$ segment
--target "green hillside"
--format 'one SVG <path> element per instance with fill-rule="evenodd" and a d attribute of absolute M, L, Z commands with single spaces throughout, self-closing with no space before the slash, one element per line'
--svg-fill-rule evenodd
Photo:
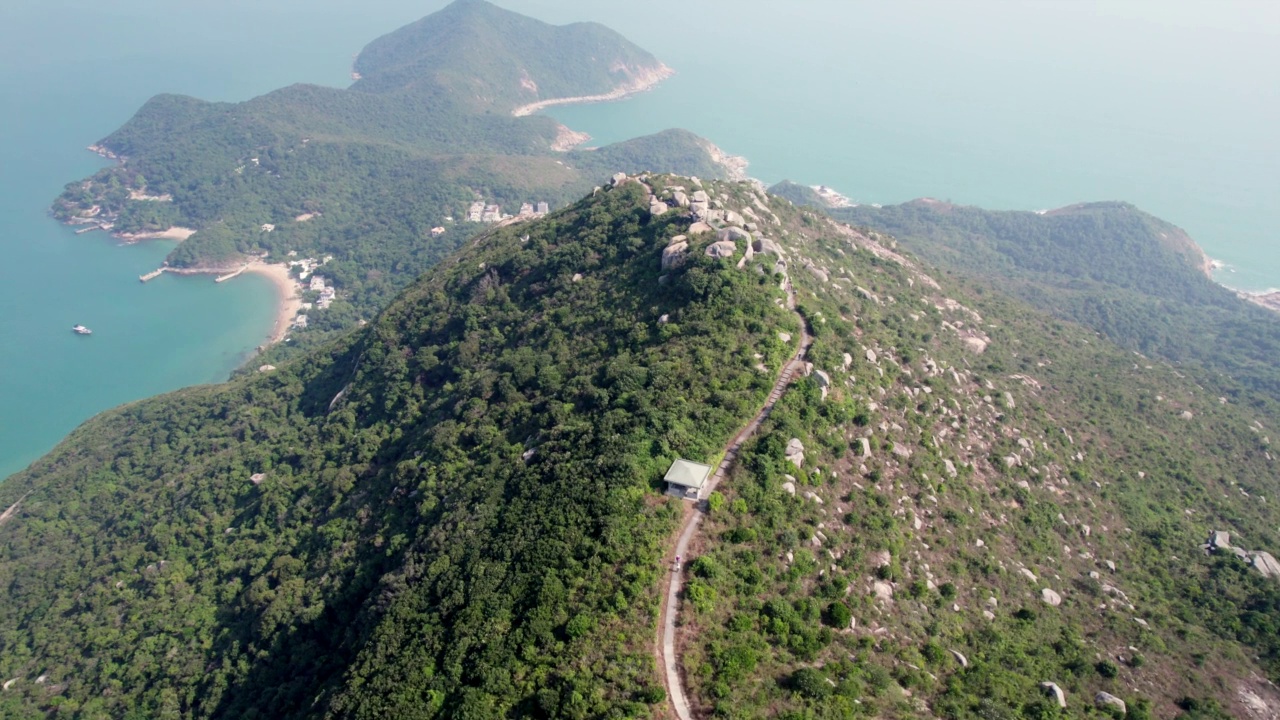
<path fill-rule="evenodd" d="M 555 27 L 477 0 L 461 0 L 431 16 L 371 43 L 356 61 L 365 77 L 347 90 L 296 84 L 241 103 L 209 102 L 178 95 L 158 95 L 147 102 L 128 123 L 97 144 L 122 162 L 69 186 L 53 206 L 54 215 L 67 222 L 109 224 L 116 233 L 147 233 L 177 226 L 199 231 L 171 253 L 167 261 L 175 267 L 225 267 L 264 253 L 268 260 L 333 256 L 325 275 L 334 280 L 340 301 L 311 315 L 312 327 L 294 338 L 309 346 L 374 314 L 419 274 L 485 226 L 467 221 L 469 204 L 479 201 L 515 216 L 524 203 L 562 207 L 619 171 L 669 171 L 711 178 L 723 176 L 726 169 L 712 161 L 708 143 L 690 132 L 673 130 L 596 149 L 567 151 L 561 141 L 566 130 L 547 116 L 514 117 L 510 111 L 520 102 L 607 92 L 661 76 L 662 64 L 612 31 L 591 23 Z M 536 79 L 537 92 L 522 86 L 525 74 Z"/>
<path fill-rule="evenodd" d="M 1104 690 L 1128 703 L 1128 717 L 1238 717 L 1279 704 L 1280 584 L 1228 553 L 1200 551 L 1211 530 L 1226 530 L 1248 551 L 1280 551 L 1271 500 L 1278 495 L 1269 439 L 1280 417 L 1270 400 L 1237 403 L 1245 391 L 1228 378 L 1147 359 L 971 280 L 933 276 L 884 237 L 871 237 L 741 183 L 707 182 L 699 217 L 740 231 L 696 234 L 673 189 L 696 190 L 693 180 L 655 175 L 596 192 L 558 214 L 477 237 L 408 288 L 368 326 L 274 371 L 131 404 L 91 420 L 45 458 L 0 487 L 0 677 L 0 716 L 87 718 L 666 718 L 669 713 L 655 646 L 674 533 L 691 510 L 662 491 L 660 478 L 674 457 L 713 463 L 763 403 L 801 331 L 783 292 L 788 278 L 812 335 L 811 372 L 796 379 L 730 468 L 690 549 L 678 614 L 678 663 L 697 716 L 745 718 L 942 717 L 1100 717 L 1094 694 Z M 675 209 L 653 217 L 649 192 L 672 199 Z M 1061 711 L 1038 683 L 1055 682 L 1066 694 Z M 793 439 L 804 459 L 787 459 Z"/>
<path fill-rule="evenodd" d="M 864 206 L 825 210 L 839 220 L 893 234 L 903 246 L 933 264 L 986 284 L 993 284 L 1042 310 L 1091 327 L 1124 347 L 1176 362 L 1197 364 L 1232 376 L 1249 389 L 1280 399 L 1280 370 L 1273 361 L 1280 353 L 1280 324 L 1273 313 L 1241 299 L 1206 276 L 1204 255 L 1183 230 L 1124 203 L 1096 203 L 1074 206 L 1042 214 L 1027 212 L 999 212 L 924 200 L 882 208 Z"/>
<path fill-rule="evenodd" d="M 442 11 L 373 41 L 362 51 L 354 68 L 361 78 L 352 88 L 367 93 L 401 92 L 442 95 L 461 104 L 504 111 L 538 100 L 605 94 L 636 79 L 659 74 L 664 66 L 653 56 L 612 30 L 591 22 L 558 27 L 505 11 L 482 0 L 459 0 Z"/>

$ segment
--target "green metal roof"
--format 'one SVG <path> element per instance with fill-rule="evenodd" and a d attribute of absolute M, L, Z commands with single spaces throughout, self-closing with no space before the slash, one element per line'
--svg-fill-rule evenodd
<path fill-rule="evenodd" d="M 664 478 L 665 481 L 686 487 L 699 489 L 704 485 L 712 470 L 710 466 L 681 459 L 677 459 L 673 463 Z"/>

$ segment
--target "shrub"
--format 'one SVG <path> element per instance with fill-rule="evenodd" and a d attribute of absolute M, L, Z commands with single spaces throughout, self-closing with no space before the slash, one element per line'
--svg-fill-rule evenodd
<path fill-rule="evenodd" d="M 827 606 L 825 614 L 825 620 L 829 625 L 838 629 L 844 629 L 849 628 L 852 620 L 852 613 L 850 608 L 843 601 L 837 600 Z"/>
<path fill-rule="evenodd" d="M 801 668 L 793 673 L 790 678 L 790 688 L 802 696 L 811 699 L 821 699 L 827 697 L 832 689 L 823 674 L 813 668 Z"/>

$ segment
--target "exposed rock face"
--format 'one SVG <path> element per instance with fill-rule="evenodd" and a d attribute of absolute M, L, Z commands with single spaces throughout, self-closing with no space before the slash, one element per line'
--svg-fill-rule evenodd
<path fill-rule="evenodd" d="M 626 181 L 627 177 L 625 173 L 620 172 L 611 176 L 611 185 L 616 187 Z"/>
<path fill-rule="evenodd" d="M 726 210 L 724 214 L 724 222 L 729 225 L 733 225 L 740 226 L 746 223 L 742 215 L 732 210 Z"/>
<path fill-rule="evenodd" d="M 788 443 L 785 452 L 785 459 L 791 462 L 798 468 L 803 467 L 804 457 L 804 447 L 801 441 L 797 438 L 792 438 Z"/>
<path fill-rule="evenodd" d="M 758 253 L 767 253 L 782 257 L 784 252 L 780 245 L 768 238 L 758 238 L 753 241 L 753 250 Z"/>
<path fill-rule="evenodd" d="M 907 447 L 894 441 L 892 452 L 897 456 L 905 459 L 911 457 L 912 451 Z"/>
<path fill-rule="evenodd" d="M 1230 540 L 1230 533 L 1226 531 L 1214 531 L 1211 535 L 1208 541 L 1209 548 L 1214 550 L 1221 549 L 1228 549 L 1231 547 Z"/>
<path fill-rule="evenodd" d="M 1032 571 L 1026 568 L 1022 568 L 1018 571 L 1033 582 L 1037 582 L 1038 578 Z"/>
<path fill-rule="evenodd" d="M 710 257 L 717 258 L 728 258 L 733 256 L 736 251 L 736 247 L 735 243 L 729 240 L 722 240 L 712 244 L 706 249 L 705 254 Z"/>
<path fill-rule="evenodd" d="M 1066 704 L 1065 693 L 1055 682 L 1040 682 L 1040 687 L 1046 694 L 1054 699 L 1060 708 L 1065 708 Z"/>
<path fill-rule="evenodd" d="M 1257 570 L 1265 577 L 1272 578 L 1280 578 L 1280 563 L 1269 552 L 1255 552 L 1252 557 L 1252 565 Z"/>
<path fill-rule="evenodd" d="M 704 222 L 696 222 L 691 224 L 688 230 L 688 235 L 696 235 L 713 232 L 715 228 Z"/>
<path fill-rule="evenodd" d="M 689 197 L 682 191 L 677 190 L 671 193 L 671 199 L 674 204 L 680 207 L 688 207 L 690 203 Z"/>
<path fill-rule="evenodd" d="M 704 204 L 709 203 L 709 195 L 703 190 L 699 189 L 692 194 L 691 201 Z"/>
<path fill-rule="evenodd" d="M 873 583 L 873 591 L 879 601 L 892 601 L 893 597 L 893 590 L 892 586 L 885 582 L 881 581 L 877 581 Z"/>
<path fill-rule="evenodd" d="M 727 227 L 720 230 L 718 234 L 718 239 L 732 241 L 745 240 L 749 245 L 752 241 L 752 236 L 746 231 L 738 227 Z"/>
<path fill-rule="evenodd" d="M 260 485 L 264 481 L 266 477 L 265 473 L 258 473 L 251 475 L 250 480 L 254 485 Z"/>
<path fill-rule="evenodd" d="M 988 345 L 987 341 L 975 336 L 970 336 L 963 339 L 965 348 L 977 354 L 983 354 Z"/>
<path fill-rule="evenodd" d="M 867 349 L 865 355 L 868 362 L 875 364 L 877 361 L 878 357 L 874 350 L 871 349 Z"/>
<path fill-rule="evenodd" d="M 870 443 L 867 437 L 858 438 L 861 450 L 861 457 L 864 459 L 871 457 Z"/>
<path fill-rule="evenodd" d="M 962 668 L 968 668 L 968 662 L 966 656 L 956 650 L 952 649 L 950 652 L 955 658 Z"/>
<path fill-rule="evenodd" d="M 829 280 L 827 273 L 820 268 L 814 265 L 810 265 L 806 268 L 812 276 L 823 283 L 827 283 Z"/>
<path fill-rule="evenodd" d="M 842 370 L 848 370 L 851 366 L 853 362 L 853 358 L 851 354 L 847 353 L 843 353 L 843 358 Z"/>
<path fill-rule="evenodd" d="M 814 373 L 821 391 L 823 401 L 826 399 L 831 385 L 831 381 L 829 375 L 825 372 L 821 370 L 815 370 Z"/>
<path fill-rule="evenodd" d="M 654 201 L 650 206 L 649 210 L 651 216 L 655 217 L 660 216 L 668 212 L 669 208 L 666 203 L 659 201 Z"/>
<path fill-rule="evenodd" d="M 1061 596 L 1056 592 L 1048 588 L 1041 589 L 1041 598 L 1044 603 L 1054 607 L 1060 606 L 1062 602 Z"/>
<path fill-rule="evenodd" d="M 1099 692 L 1095 697 L 1095 705 L 1101 709 L 1115 708 L 1122 714 L 1127 714 L 1127 707 L 1125 702 L 1119 698 L 1106 692 Z"/>
<path fill-rule="evenodd" d="M 790 495 L 794 496 L 796 492 L 796 487 L 795 483 L 791 481 L 787 481 L 782 484 L 782 489 Z"/>
<path fill-rule="evenodd" d="M 791 334 L 784 332 L 779 332 L 778 334 L 779 340 L 785 344 L 790 343 L 792 338 Z"/>
<path fill-rule="evenodd" d="M 662 253 L 661 268 L 664 270 L 676 267 L 683 261 L 688 248 L 688 243 L 685 241 L 679 241 L 668 246 Z"/>
<path fill-rule="evenodd" d="M 887 550 L 880 550 L 870 554 L 869 559 L 871 566 L 877 568 L 889 566 L 892 561 L 892 554 Z"/>

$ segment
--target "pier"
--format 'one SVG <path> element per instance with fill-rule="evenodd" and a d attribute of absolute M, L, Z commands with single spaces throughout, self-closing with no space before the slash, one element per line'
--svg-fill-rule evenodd
<path fill-rule="evenodd" d="M 220 276 L 215 279 L 215 282 L 220 283 L 233 278 L 243 273 L 248 268 L 247 264 L 234 271 Z"/>
<path fill-rule="evenodd" d="M 165 272 L 166 268 L 162 267 L 148 273 L 140 276 L 139 277 L 140 282 L 145 283 L 159 276 Z"/>

